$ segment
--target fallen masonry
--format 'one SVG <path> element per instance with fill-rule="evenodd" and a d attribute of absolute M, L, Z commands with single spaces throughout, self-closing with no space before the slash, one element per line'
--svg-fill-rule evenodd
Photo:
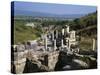
<path fill-rule="evenodd" d="M 92 57 L 94 56 L 87 55 L 89 56 L 85 55 L 81 55 L 77 54 L 73 55 L 66 55 L 68 54 L 62 51 L 55 51 L 50 53 L 46 52 L 48 53 L 41 53 L 37 51 L 33 52 L 35 51 L 30 50 L 30 51 L 24 54 L 24 52 L 22 56 L 20 56 L 22 55 L 18 56 L 17 62 L 16 59 L 13 64 L 14 67 L 15 65 L 15 73 L 24 73 L 39 72 L 44 72 L 57 71 L 72 70 L 83 69 L 96 68 L 97 63 L 96 58 Z"/>

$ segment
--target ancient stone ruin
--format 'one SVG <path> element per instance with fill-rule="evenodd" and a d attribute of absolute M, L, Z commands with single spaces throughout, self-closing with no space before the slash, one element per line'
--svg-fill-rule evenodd
<path fill-rule="evenodd" d="M 59 71 L 71 70 L 88 69 L 97 68 L 97 55 L 95 51 L 95 40 L 93 40 L 93 52 L 91 52 L 87 54 L 83 52 L 83 54 L 81 51 L 78 46 L 79 42 L 77 39 L 76 35 L 76 31 L 73 30 L 71 31 L 69 26 L 68 25 L 64 25 L 66 26 L 62 28 L 61 31 L 55 30 L 49 31 L 48 33 L 41 35 L 43 36 L 36 40 L 30 40 L 27 42 L 23 44 L 20 44 L 12 46 L 12 56 L 11 67 L 11 71 L 14 73 L 25 73 L 42 72 Z M 41 41 L 38 41 L 39 40 Z"/>

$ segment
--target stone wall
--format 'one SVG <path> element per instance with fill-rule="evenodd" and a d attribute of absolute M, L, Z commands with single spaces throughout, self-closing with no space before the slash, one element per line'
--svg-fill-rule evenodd
<path fill-rule="evenodd" d="M 54 71 L 55 66 L 58 60 L 59 52 L 57 51 L 53 51 L 55 52 L 50 53 L 48 57 L 48 66 L 50 71 Z"/>

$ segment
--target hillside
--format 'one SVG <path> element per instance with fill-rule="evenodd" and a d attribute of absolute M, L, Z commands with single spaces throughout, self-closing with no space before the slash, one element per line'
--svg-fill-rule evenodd
<path fill-rule="evenodd" d="M 75 20 L 71 22 L 71 27 L 72 29 L 77 31 L 77 35 L 78 34 L 81 36 L 92 36 L 97 34 L 97 12 L 95 12 L 90 14 L 89 14 L 81 18 L 73 19 Z"/>
<path fill-rule="evenodd" d="M 15 19 L 14 24 L 14 44 L 16 44 L 20 42 L 22 43 L 29 40 L 33 40 L 41 36 L 42 35 L 40 35 L 42 31 L 37 27 L 31 28 L 33 27 L 26 26 L 27 21 L 21 21 L 23 20 L 18 21 L 20 20 L 16 21 Z"/>
<path fill-rule="evenodd" d="M 97 12 L 95 12 L 90 14 L 89 14 L 81 18 L 78 18 L 71 22 L 70 24 L 72 29 L 75 30 L 76 30 L 76 32 L 80 37 L 80 45 L 79 43 L 80 49 L 84 50 L 82 49 L 87 50 L 92 50 L 92 44 L 93 42 L 92 41 L 94 37 L 96 40 L 96 48 L 97 46 Z"/>

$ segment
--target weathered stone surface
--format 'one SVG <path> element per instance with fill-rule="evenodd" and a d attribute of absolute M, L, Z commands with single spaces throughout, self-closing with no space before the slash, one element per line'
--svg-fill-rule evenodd
<path fill-rule="evenodd" d="M 88 68 L 89 66 L 87 63 L 81 60 L 77 59 L 73 59 L 73 62 L 77 63 L 80 67 Z"/>

